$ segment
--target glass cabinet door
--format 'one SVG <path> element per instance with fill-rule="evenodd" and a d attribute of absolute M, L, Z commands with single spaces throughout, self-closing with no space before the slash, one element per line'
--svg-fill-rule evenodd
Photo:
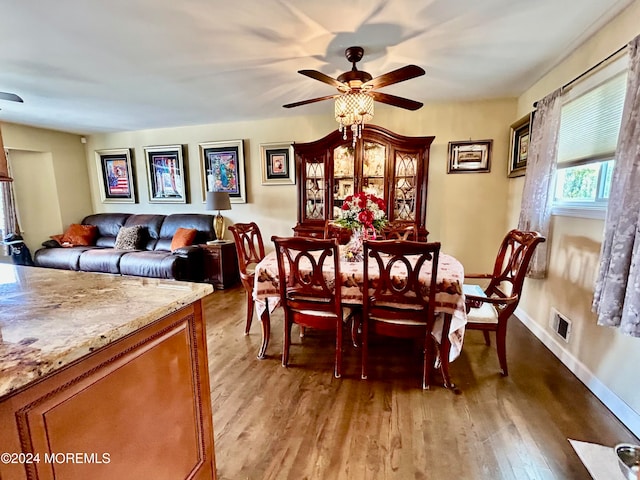
<path fill-rule="evenodd" d="M 305 218 L 311 220 L 324 220 L 324 203 L 326 184 L 324 163 L 320 162 L 307 162 L 305 165 L 306 170 L 305 181 Z"/>
<path fill-rule="evenodd" d="M 386 146 L 379 143 L 368 141 L 364 141 L 363 146 L 362 184 L 361 190 L 366 193 L 375 195 L 380 198 L 384 198 L 385 165 L 387 154 Z"/>
<path fill-rule="evenodd" d="M 337 218 L 339 215 L 339 211 L 346 197 L 354 193 L 355 185 L 354 169 L 355 151 L 352 144 L 338 146 L 334 149 L 333 158 L 333 210 L 332 218 Z"/>
<path fill-rule="evenodd" d="M 347 196 L 362 192 L 375 195 L 383 200 L 389 220 L 404 223 L 415 223 L 424 231 L 425 225 L 428 175 L 429 149 L 434 137 L 410 137 L 397 134 L 378 126 L 368 124 L 355 144 L 349 139 L 345 140 L 339 130 L 334 130 L 322 138 L 306 143 L 294 143 L 297 169 L 297 223 L 294 228 L 295 235 L 320 238 L 324 232 L 326 220 L 338 218 Z"/>
<path fill-rule="evenodd" d="M 400 152 L 396 152 L 395 159 L 395 172 L 393 189 L 394 201 L 393 221 L 416 221 L 416 204 L 417 180 L 416 176 L 417 172 L 418 156 L 416 153 Z"/>

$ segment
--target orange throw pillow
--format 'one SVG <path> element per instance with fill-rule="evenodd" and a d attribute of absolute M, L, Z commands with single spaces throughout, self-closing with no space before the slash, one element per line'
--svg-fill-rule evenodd
<path fill-rule="evenodd" d="M 59 235 L 54 235 L 49 237 L 54 240 L 61 246 L 66 246 L 64 245 L 63 244 L 63 240 L 64 234 L 57 234 Z M 71 245 L 66 245 L 69 246 Z"/>
<path fill-rule="evenodd" d="M 71 224 L 62 236 L 61 240 L 58 240 L 57 236 L 52 237 L 65 247 L 72 246 L 91 246 L 95 245 L 99 232 L 97 226 L 89 225 Z"/>
<path fill-rule="evenodd" d="M 175 233 L 172 239 L 171 246 L 171 251 L 184 247 L 191 246 L 196 236 L 197 230 L 195 229 L 178 228 Z"/>

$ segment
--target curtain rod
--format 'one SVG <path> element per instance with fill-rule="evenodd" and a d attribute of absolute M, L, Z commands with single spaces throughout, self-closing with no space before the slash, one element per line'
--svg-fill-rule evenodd
<path fill-rule="evenodd" d="M 590 73 L 623 51 L 628 47 L 627 43 L 612 53 L 602 60 L 563 85 L 560 90 L 563 91 L 574 83 Z M 537 108 L 538 101 L 533 103 L 533 108 Z"/>

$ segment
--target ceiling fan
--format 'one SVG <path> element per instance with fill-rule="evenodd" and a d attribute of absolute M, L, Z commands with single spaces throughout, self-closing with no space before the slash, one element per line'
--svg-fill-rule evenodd
<path fill-rule="evenodd" d="M 335 79 L 317 70 L 299 70 L 298 73 L 336 87 L 340 93 L 301 101 L 283 105 L 285 109 L 335 98 L 351 93 L 355 94 L 362 93 L 367 95 L 379 102 L 409 110 L 416 110 L 422 107 L 423 103 L 392 95 L 379 92 L 376 89 L 411 79 L 425 74 L 425 70 L 415 65 L 408 65 L 373 78 L 368 72 L 357 69 L 356 64 L 363 58 L 364 48 L 356 46 L 346 48 L 345 53 L 346 59 L 352 63 L 352 69 L 342 74 Z"/>
<path fill-rule="evenodd" d="M 23 103 L 23 99 L 17 95 L 12 93 L 4 92 L 0 92 L 0 100 L 14 101 L 15 102 Z"/>

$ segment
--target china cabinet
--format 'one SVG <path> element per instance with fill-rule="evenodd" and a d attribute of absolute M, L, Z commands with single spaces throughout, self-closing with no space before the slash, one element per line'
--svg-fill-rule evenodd
<path fill-rule="evenodd" d="M 367 125 L 363 130 L 361 139 L 353 147 L 351 138 L 344 139 L 342 134 L 336 130 L 321 139 L 307 143 L 293 144 L 297 163 L 298 213 L 297 225 L 293 228 L 296 235 L 322 237 L 326 220 L 337 218 L 346 197 L 359 192 L 370 193 L 384 199 L 389 221 L 400 224 L 417 224 L 424 238 L 426 234 L 425 225 L 427 201 L 429 150 L 434 137 L 410 137 L 399 135 L 376 125 Z"/>

